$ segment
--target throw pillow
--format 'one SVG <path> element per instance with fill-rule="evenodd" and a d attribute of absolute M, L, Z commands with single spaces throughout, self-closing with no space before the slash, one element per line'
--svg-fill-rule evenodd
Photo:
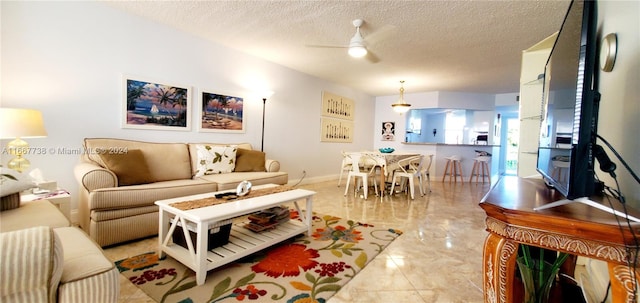
<path fill-rule="evenodd" d="M 235 172 L 265 172 L 265 161 L 266 157 L 264 152 L 239 148 L 238 148 L 236 156 L 236 161 Z"/>
<path fill-rule="evenodd" d="M 100 154 L 101 159 L 105 162 L 106 168 L 115 173 L 118 178 L 119 186 L 129 185 L 144 184 L 154 182 L 143 154 L 141 150 L 134 149 L 130 149 L 123 153 L 112 153 L 114 154 L 104 153 Z"/>
<path fill-rule="evenodd" d="M 197 155 L 197 168 L 195 176 L 198 177 L 205 175 L 227 173 L 233 172 L 235 165 L 237 146 L 217 146 L 200 144 L 196 145 Z"/>
<path fill-rule="evenodd" d="M 0 166 L 0 197 L 2 197 L 17 193 L 27 189 L 35 187 L 34 183 L 31 179 L 26 173 L 22 173 Z"/>

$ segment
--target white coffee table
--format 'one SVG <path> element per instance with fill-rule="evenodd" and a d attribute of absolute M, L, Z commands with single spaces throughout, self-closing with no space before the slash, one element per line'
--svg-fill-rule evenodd
<path fill-rule="evenodd" d="M 159 206 L 159 255 L 163 258 L 164 252 L 195 271 L 197 285 L 203 285 L 208 271 L 278 243 L 299 234 L 307 232 L 311 236 L 312 218 L 312 198 L 315 192 L 302 189 L 294 189 L 288 191 L 251 198 L 184 211 L 171 206 L 172 203 L 213 197 L 217 193 L 209 193 L 156 201 L 155 204 Z M 294 203 L 296 209 L 302 218 L 302 222 L 291 220 L 278 226 L 272 230 L 255 233 L 240 226 L 233 225 L 228 244 L 207 251 L 209 226 L 216 226 L 218 222 L 231 219 L 258 211 L 290 202 Z M 188 229 L 183 228 L 187 249 L 172 242 L 172 235 L 179 221 L 181 226 L 195 225 L 197 246 L 191 242 Z M 306 212 L 302 212 L 297 201 L 306 199 Z M 257 186 L 253 189 L 264 188 L 263 186 Z"/>

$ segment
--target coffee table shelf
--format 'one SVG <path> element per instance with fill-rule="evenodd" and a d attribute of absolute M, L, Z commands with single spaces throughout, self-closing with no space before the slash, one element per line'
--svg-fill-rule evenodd
<path fill-rule="evenodd" d="M 315 192 L 301 189 L 295 189 L 288 191 L 277 193 L 221 204 L 189 210 L 180 210 L 171 206 L 172 203 L 210 197 L 217 193 L 206 194 L 156 201 L 155 204 L 159 206 L 159 253 L 161 257 L 166 253 L 196 272 L 196 281 L 198 285 L 204 284 L 207 271 L 211 270 L 266 248 L 302 233 L 311 234 L 312 215 L 312 198 Z M 256 233 L 247 229 L 235 222 L 233 223 L 228 244 L 207 251 L 208 239 L 207 233 L 210 226 L 214 226 L 218 222 L 238 217 L 275 206 L 292 202 L 303 221 L 292 220 L 279 224 L 276 228 Z M 183 225 L 195 223 L 197 232 L 196 245 L 191 242 L 191 238 L 185 235 L 187 247 L 180 246 L 171 241 L 174 228 L 181 220 Z M 299 200 L 306 200 L 306 212 L 302 211 L 298 204 Z"/>
<path fill-rule="evenodd" d="M 295 236 L 306 232 L 308 228 L 302 222 L 291 220 L 282 224 L 271 230 L 258 233 L 249 230 L 236 223 L 233 224 L 228 244 L 207 251 L 207 270 L 211 270 L 254 253 Z M 187 248 L 175 244 L 168 244 L 164 250 L 183 264 L 189 263 L 192 258 Z M 197 269 L 191 268 L 195 271 Z"/>

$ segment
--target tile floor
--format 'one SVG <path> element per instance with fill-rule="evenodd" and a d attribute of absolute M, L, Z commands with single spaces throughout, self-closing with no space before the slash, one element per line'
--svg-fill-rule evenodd
<path fill-rule="evenodd" d="M 489 184 L 439 182 L 434 180 L 432 184 L 432 192 L 422 197 L 416 192 L 416 200 L 411 200 L 404 194 L 400 193 L 392 196 L 376 197 L 371 190 L 367 201 L 351 192 L 343 197 L 344 185 L 337 187 L 337 181 L 332 181 L 298 186 L 318 192 L 314 199 L 314 211 L 356 220 L 385 227 L 400 229 L 405 233 L 393 242 L 352 280 L 330 299 L 328 303 L 359 302 L 375 303 L 380 302 L 423 302 L 427 303 L 442 302 L 483 302 L 481 265 L 483 241 L 486 235 L 484 220 L 485 216 L 478 204 L 482 197 L 491 188 Z M 157 249 L 157 238 L 152 238 L 105 249 L 106 255 L 113 261 Z M 121 276 L 120 302 L 154 302 L 122 276 Z"/>

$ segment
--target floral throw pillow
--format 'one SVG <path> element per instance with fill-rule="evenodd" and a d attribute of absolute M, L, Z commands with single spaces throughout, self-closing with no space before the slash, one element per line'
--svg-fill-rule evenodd
<path fill-rule="evenodd" d="M 35 187 L 34 183 L 29 176 L 25 173 L 20 173 L 16 171 L 0 166 L 0 197 L 2 197 L 17 193 L 27 189 Z"/>
<path fill-rule="evenodd" d="M 196 145 L 197 155 L 197 170 L 195 176 L 198 177 L 206 175 L 214 174 L 229 173 L 234 171 L 237 147 L 235 146 L 225 146 L 203 145 Z"/>

